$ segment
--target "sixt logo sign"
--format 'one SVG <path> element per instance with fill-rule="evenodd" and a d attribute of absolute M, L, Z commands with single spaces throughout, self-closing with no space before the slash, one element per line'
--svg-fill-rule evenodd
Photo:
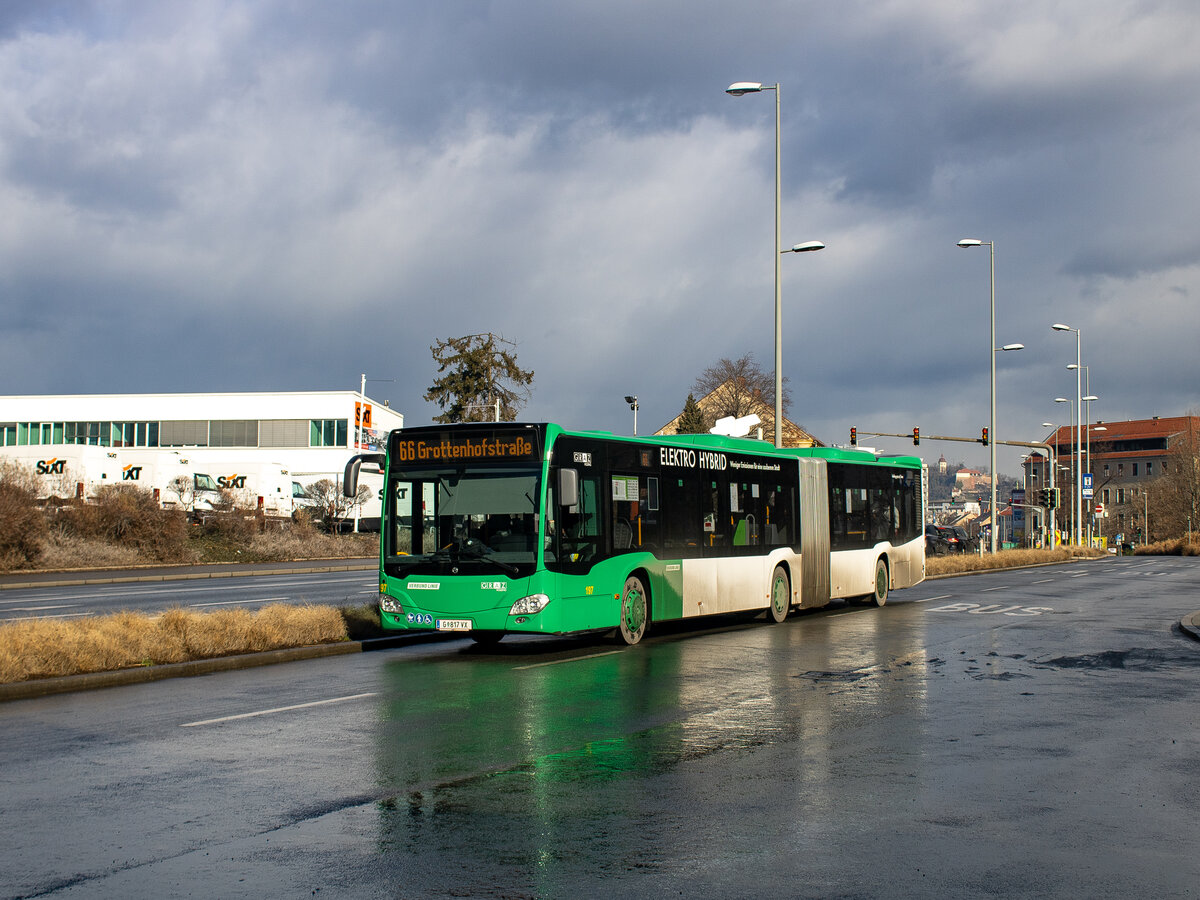
<path fill-rule="evenodd" d="M 247 480 L 247 476 L 237 474 L 229 476 L 218 476 L 217 481 L 221 488 L 230 489 L 243 489 Z"/>
<path fill-rule="evenodd" d="M 40 460 L 36 462 L 35 471 L 40 475 L 61 475 L 65 473 L 66 460 L 54 458 L 49 460 Z"/>
<path fill-rule="evenodd" d="M 140 474 L 143 468 L 142 466 L 125 465 L 122 469 L 122 480 L 129 481 L 136 481 L 140 480 Z"/>

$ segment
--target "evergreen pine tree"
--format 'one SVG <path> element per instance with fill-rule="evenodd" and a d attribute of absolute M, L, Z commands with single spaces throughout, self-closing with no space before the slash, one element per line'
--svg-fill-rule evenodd
<path fill-rule="evenodd" d="M 709 426 L 703 413 L 693 394 L 689 393 L 676 429 L 678 434 L 702 434 L 709 432 Z"/>

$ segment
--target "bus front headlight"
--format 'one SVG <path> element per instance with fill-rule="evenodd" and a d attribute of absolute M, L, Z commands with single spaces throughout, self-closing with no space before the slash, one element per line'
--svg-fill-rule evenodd
<path fill-rule="evenodd" d="M 515 602 L 510 609 L 509 615 L 530 615 L 538 613 L 550 602 L 549 596 L 544 594 L 534 594 L 522 598 Z"/>
<path fill-rule="evenodd" d="M 380 609 L 386 612 L 394 614 L 403 614 L 403 608 L 398 600 L 388 595 L 381 592 L 378 596 L 379 605 Z"/>

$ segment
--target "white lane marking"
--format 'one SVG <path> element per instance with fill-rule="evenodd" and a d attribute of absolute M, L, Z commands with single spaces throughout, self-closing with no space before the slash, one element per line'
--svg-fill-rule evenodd
<path fill-rule="evenodd" d="M 278 597 L 274 598 L 260 598 L 237 601 L 216 601 L 204 603 L 199 603 L 189 604 L 187 608 L 196 608 L 226 605 L 238 605 L 254 603 L 264 603 L 285 601 L 291 599 L 286 597 Z"/>
<path fill-rule="evenodd" d="M 30 621 L 44 619 L 83 617 L 87 614 L 81 612 L 77 613 L 59 614 L 40 616 L 3 617 L 0 621 L 6 623 L 11 622 Z"/>
<path fill-rule="evenodd" d="M 201 586 L 172 588 L 150 588 L 121 590 L 119 586 L 96 591 L 96 593 L 107 598 L 115 594 L 122 596 L 133 596 L 153 594 L 206 593 L 223 591 L 250 590 L 246 586 L 230 585 L 206 585 Z"/>
<path fill-rule="evenodd" d="M 1040 584 L 1051 583 L 1057 579 L 1047 579 L 1043 580 L 1032 582 L 1032 584 Z"/>
<path fill-rule="evenodd" d="M 78 604 L 61 604 L 63 605 L 45 606 L 38 606 L 16 607 L 6 610 L 6 612 L 36 612 L 46 610 L 66 609 L 77 608 Z"/>
<path fill-rule="evenodd" d="M 997 587 L 988 588 L 980 590 L 980 593 L 996 591 L 1004 590 L 1008 589 L 1008 586 L 1001 586 Z"/>
<path fill-rule="evenodd" d="M 194 727 L 273 714 L 283 712 L 360 699 L 375 696 L 377 692 L 368 692 L 359 694 L 269 709 L 192 722 L 188 723 L 182 723 L 179 727 Z"/>
<path fill-rule="evenodd" d="M 96 591 L 98 595 L 108 596 L 115 594 L 122 596 L 130 596 L 152 594 L 199 593 L 208 593 L 222 591 L 248 591 L 254 588 L 249 585 L 212 585 L 210 581 L 206 581 L 202 584 L 195 584 L 189 587 L 163 588 L 147 588 L 123 589 L 119 586 L 107 586 Z M 300 586 L 304 584 L 326 584 L 322 582 L 300 582 L 292 584 L 275 581 L 270 584 L 275 588 Z M 328 585 L 331 589 L 336 590 L 338 585 Z"/>
<path fill-rule="evenodd" d="M 514 671 L 524 670 L 561 664 L 607 656 L 625 652 L 624 650 L 614 650 L 582 656 L 563 659 L 546 662 L 514 667 Z"/>
<path fill-rule="evenodd" d="M 917 603 L 922 603 L 939 600 L 945 599 L 955 596 L 952 594 L 948 594 L 946 595 L 941 595 L 922 599 L 913 601 Z"/>
<path fill-rule="evenodd" d="M 7 606 L 12 604 L 37 602 L 46 603 L 77 599 L 70 596 L 64 596 L 42 597 L 32 598 L 27 596 L 16 599 L 0 600 L 0 606 Z"/>
<path fill-rule="evenodd" d="M 41 589 L 19 589 L 22 595 L 16 599 L 8 599 L 0 600 L 0 604 L 6 604 L 36 601 L 49 602 L 64 600 L 91 602 L 101 599 L 107 600 L 116 595 L 120 596 L 163 595 L 185 593 L 208 593 L 222 591 L 245 590 L 249 591 L 253 587 L 232 585 L 213 585 L 210 578 L 195 587 L 154 587 L 134 588 L 118 585 L 97 586 L 94 592 L 81 594 L 77 591 L 48 594 Z M 377 583 L 373 580 L 364 582 L 352 582 L 345 585 L 346 588 L 360 587 Z M 276 587 L 291 587 L 291 584 L 274 581 L 271 586 Z M 329 589 L 335 593 L 340 586 L 336 584 L 329 584 Z M 312 582 L 320 585 L 324 582 Z"/>

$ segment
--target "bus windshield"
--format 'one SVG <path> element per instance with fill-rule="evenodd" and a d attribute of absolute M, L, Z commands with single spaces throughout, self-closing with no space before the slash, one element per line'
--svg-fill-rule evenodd
<path fill-rule="evenodd" d="M 539 471 L 530 466 L 514 467 L 405 469 L 392 473 L 387 486 L 391 527 L 385 533 L 384 566 L 389 575 L 501 574 L 524 577 L 534 572 L 539 518 Z"/>

